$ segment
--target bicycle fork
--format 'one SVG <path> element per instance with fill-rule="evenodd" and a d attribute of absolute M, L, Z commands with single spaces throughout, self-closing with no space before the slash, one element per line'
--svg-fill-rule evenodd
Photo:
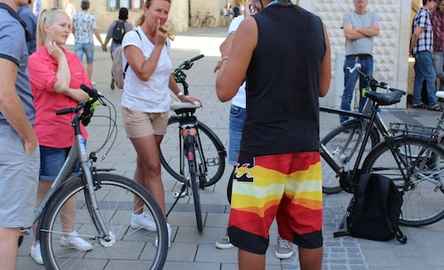
<path fill-rule="evenodd" d="M 103 217 L 100 213 L 99 207 L 97 203 L 97 199 L 95 195 L 95 185 L 92 173 L 91 172 L 92 165 L 90 160 L 88 158 L 85 144 L 81 143 L 83 139 L 82 135 L 77 135 L 77 138 L 80 156 L 82 171 L 83 169 L 83 174 L 82 180 L 87 187 L 84 192 L 86 204 L 89 213 L 98 232 L 99 238 L 99 242 L 105 247 L 111 247 L 116 241 L 115 236 L 109 229 L 105 223 Z"/>

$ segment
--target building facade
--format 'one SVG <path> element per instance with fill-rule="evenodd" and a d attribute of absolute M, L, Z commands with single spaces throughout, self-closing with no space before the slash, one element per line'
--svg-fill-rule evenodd
<path fill-rule="evenodd" d="M 369 0 L 369 10 L 377 12 L 381 19 L 381 35 L 375 39 L 375 78 L 389 82 L 391 86 L 402 89 L 408 89 L 409 76 L 411 81 L 413 75 L 409 66 L 408 48 L 411 31 L 411 21 L 412 15 L 421 5 L 421 0 Z M 341 28 L 343 15 L 353 10 L 353 0 L 294 0 L 294 2 L 320 16 L 326 25 L 331 39 L 333 62 L 333 82 L 331 92 L 328 98 L 322 101 L 328 105 L 337 106 L 341 97 L 343 88 L 343 71 L 344 49 L 345 39 Z M 246 0 L 172 0 L 172 7 L 170 18 L 176 32 L 186 32 L 193 17 L 207 15 L 215 18 L 215 25 L 222 25 L 226 22 L 223 16 L 223 8 L 229 3 L 235 5 Z M 97 17 L 99 31 L 105 31 L 110 24 L 117 16 L 118 7 L 128 7 L 130 11 L 130 21 L 134 22 L 142 13 L 143 0 L 93 0 L 91 4 L 91 10 Z M 73 4 L 78 11 L 80 7 L 80 0 L 41 0 L 44 8 L 57 6 L 62 8 L 69 2 Z"/>

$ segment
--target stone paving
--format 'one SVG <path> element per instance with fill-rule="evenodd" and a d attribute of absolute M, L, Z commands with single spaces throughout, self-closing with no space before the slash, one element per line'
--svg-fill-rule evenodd
<path fill-rule="evenodd" d="M 323 270 L 390 270 L 401 269 L 411 270 L 422 269 L 433 270 L 444 269 L 444 257 L 441 252 L 444 241 L 444 221 L 424 228 L 404 228 L 409 240 L 407 245 L 402 246 L 394 241 L 384 243 L 353 239 L 348 237 L 333 239 L 332 235 L 340 222 L 350 196 L 345 194 L 324 197 L 324 213 L 325 225 L 324 229 L 325 251 Z M 189 198 L 181 200 L 167 221 L 173 225 L 173 245 L 170 249 L 165 269 L 220 270 L 237 269 L 237 253 L 236 249 L 224 250 L 217 250 L 213 243 L 224 235 L 228 209 L 225 192 L 229 169 L 227 168 L 224 177 L 212 188 L 206 190 L 201 193 L 201 200 L 204 213 L 204 233 L 199 235 L 196 229 L 192 202 Z M 205 107 L 198 113 L 198 118 L 216 132 L 226 146 L 227 136 L 229 104 L 221 104 L 216 100 L 214 86 L 215 77 L 212 70 L 218 58 L 215 54 L 206 57 L 188 73 L 192 94 L 201 98 Z M 207 31 L 196 31 L 177 37 L 184 42 L 193 42 L 195 49 L 187 49 L 191 44 L 178 44 L 172 52 L 175 66 L 185 59 L 195 55 L 201 51 L 214 52 L 218 48 L 209 48 L 211 44 L 219 42 L 223 39 L 223 29 Z M 134 174 L 135 152 L 125 136 L 119 113 L 117 121 L 119 128 L 116 144 L 106 159 L 101 163 L 101 167 L 113 167 L 120 174 L 130 177 Z M 104 269 L 144 269 L 141 263 L 145 257 L 143 245 L 135 239 L 129 239 L 129 243 L 116 258 L 109 262 L 94 262 L 103 264 Z M 109 75 L 110 64 L 109 55 L 98 51 L 97 56 L 94 80 L 98 88 L 117 105 L 119 101 L 120 91 L 109 91 Z M 411 121 L 415 123 L 433 124 L 438 115 L 430 112 L 389 110 L 383 113 L 386 121 Z M 267 269 L 299 269 L 297 255 L 287 260 L 279 260 L 274 255 L 273 245 L 276 237 L 276 229 L 273 225 L 271 232 L 271 244 L 267 256 Z M 20 251 L 18 262 L 18 269 L 44 269 L 33 263 L 29 256 L 30 237 L 27 237 Z M 92 138 L 88 146 L 92 148 L 100 143 L 101 135 L 108 129 L 105 120 L 95 119 L 89 129 Z M 166 195 L 168 206 L 173 202 L 172 192 L 177 191 L 178 185 L 168 174 L 162 175 L 166 188 Z M 324 134 L 334 128 L 338 122 L 336 117 L 323 114 L 321 118 L 321 133 Z"/>

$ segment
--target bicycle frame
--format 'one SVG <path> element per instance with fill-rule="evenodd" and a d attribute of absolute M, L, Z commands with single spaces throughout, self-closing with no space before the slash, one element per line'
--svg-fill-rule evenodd
<path fill-rule="evenodd" d="M 80 161 L 80 165 L 82 169 L 82 179 L 87 187 L 85 191 L 85 200 L 88 211 L 101 237 L 105 239 L 111 239 L 109 232 L 109 228 L 106 226 L 102 216 L 98 212 L 99 208 L 97 202 L 94 191 L 94 182 L 91 170 L 93 161 L 88 156 L 86 146 L 83 142 L 85 141 L 80 132 L 80 116 L 76 115 L 73 121 L 73 127 L 75 131 L 75 142 L 69 153 L 67 158 L 64 163 L 62 168 L 44 198 L 38 206 L 35 211 L 34 223 L 40 218 L 52 197 L 54 196 L 55 192 L 59 190 L 63 185 L 65 181 L 69 179 L 73 172 L 76 166 L 78 161 Z"/>

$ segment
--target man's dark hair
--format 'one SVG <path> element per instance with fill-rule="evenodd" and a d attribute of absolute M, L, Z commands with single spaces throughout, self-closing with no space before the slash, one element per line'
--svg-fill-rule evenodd
<path fill-rule="evenodd" d="M 128 16 L 129 12 L 127 8 L 123 7 L 119 9 L 119 13 L 118 18 L 120 20 L 124 20 L 125 22 L 128 18 Z"/>
<path fill-rule="evenodd" d="M 236 7 L 233 7 L 233 17 L 235 18 L 239 16 L 240 14 L 240 8 L 238 6 L 234 6 Z"/>
<path fill-rule="evenodd" d="M 90 7 L 90 2 L 87 0 L 82 0 L 81 3 L 81 9 L 84 10 L 88 10 Z"/>

